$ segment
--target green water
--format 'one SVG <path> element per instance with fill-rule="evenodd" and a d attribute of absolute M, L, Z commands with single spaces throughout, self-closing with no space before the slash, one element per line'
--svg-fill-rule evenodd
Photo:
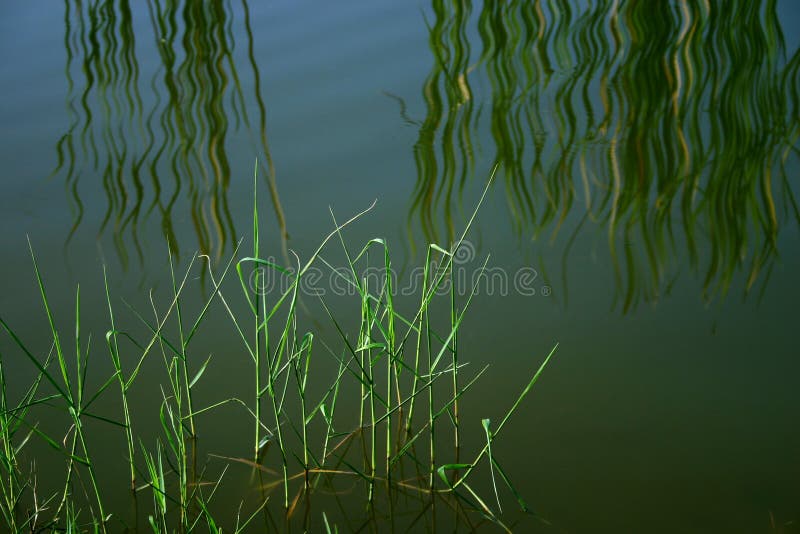
<path fill-rule="evenodd" d="M 495 163 L 500 166 L 458 266 L 469 277 L 489 254 L 495 282 L 475 298 L 460 333 L 462 359 L 492 368 L 461 406 L 479 442 L 481 417 L 498 419 L 556 341 L 561 345 L 553 362 L 495 447 L 523 496 L 543 519 L 519 522 L 518 531 L 624 532 L 793 531 L 800 520 L 800 372 L 796 334 L 800 296 L 800 182 L 800 9 L 792 0 L 707 2 L 550 1 L 477 3 L 148 2 L 6 2 L 0 9 L 0 47 L 6 54 L 0 73 L 0 226 L 0 314 L 41 354 L 51 344 L 26 245 L 31 238 L 58 317 L 69 332 L 76 283 L 81 285 L 84 329 L 94 331 L 98 377 L 110 367 L 101 341 L 107 327 L 101 267 L 107 265 L 113 294 L 147 310 L 150 287 L 163 297 L 169 286 L 168 251 L 185 268 L 197 250 L 219 266 L 252 231 L 252 168 L 259 161 L 263 251 L 283 264 L 293 250 L 307 258 L 332 227 L 330 206 L 340 221 L 378 201 L 376 207 L 346 233 L 353 246 L 379 236 L 391 243 L 401 288 L 414 289 L 414 266 L 423 263 L 427 241 L 447 247 L 460 235 Z M 215 354 L 197 401 L 208 404 L 236 393 L 253 372 L 223 309 L 213 309 L 197 364 Z M 93 433 L 102 485 L 126 522 L 146 517 L 149 495 L 134 509 L 126 492 L 123 436 L 99 424 Z M 200 454 L 247 457 L 251 427 L 242 414 L 232 409 L 208 416 Z M 370 522 L 360 501 L 346 493 L 341 504 L 309 511 L 313 532 L 321 528 L 321 509 L 330 510 L 342 530 L 405 528 L 415 515 L 413 502 L 394 518 L 384 514 Z M 133 391 L 141 433 L 152 442 L 159 434 L 158 410 L 163 371 L 154 360 Z M 244 497 L 255 503 L 246 466 L 233 466 L 216 506 L 228 518 Z M 20 392 L 35 373 L 4 332 L 0 344 L 10 391 Z M 321 339 L 336 345 L 338 334 L 313 302 L 307 312 Z M 200 307 L 210 283 L 199 269 L 185 295 Z M 412 527 L 452 529 L 453 515 L 428 513 Z M 321 280 L 333 305 L 350 314 L 354 305 Z M 44 408 L 37 417 L 60 436 L 68 427 Z M 42 446 L 42 465 L 56 465 L 52 450 Z M 209 459 L 209 470 L 218 473 L 222 462 Z"/>

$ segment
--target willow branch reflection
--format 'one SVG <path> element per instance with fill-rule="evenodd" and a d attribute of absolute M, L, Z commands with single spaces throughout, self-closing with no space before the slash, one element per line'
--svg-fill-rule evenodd
<path fill-rule="evenodd" d="M 473 155 L 480 136 L 490 137 L 495 162 L 501 165 L 508 207 L 519 235 L 556 238 L 570 215 L 569 236 L 564 247 L 564 272 L 569 249 L 578 232 L 587 232 L 586 220 L 605 228 L 621 306 L 626 311 L 642 300 L 654 300 L 671 286 L 670 269 L 683 254 L 702 278 L 705 298 L 726 294 L 740 272 L 745 292 L 766 284 L 777 254 L 777 236 L 786 223 L 800 223 L 796 200 L 787 176 L 787 165 L 797 164 L 799 50 L 787 55 L 774 0 L 718 3 L 602 1 L 580 10 L 569 0 L 485 2 L 474 17 L 470 3 L 433 0 L 434 21 L 428 25 L 433 65 L 422 90 L 427 110 L 413 151 L 419 172 L 408 224 L 418 220 L 425 237 L 439 241 L 442 226 L 453 240 L 452 209 L 459 202 L 467 176 L 473 174 Z M 470 34 L 479 36 L 481 51 L 477 58 L 471 53 Z M 488 79 L 488 93 L 476 96 L 470 87 Z"/>
<path fill-rule="evenodd" d="M 130 245 L 141 263 L 143 256 L 139 233 L 145 219 L 152 215 L 160 216 L 161 228 L 175 256 L 180 253 L 173 221 L 177 209 L 187 205 L 199 249 L 218 258 L 226 247 L 234 247 L 236 232 L 227 197 L 232 175 L 228 156 L 230 120 L 234 121 L 233 129 L 247 128 L 253 149 L 265 172 L 285 250 L 286 226 L 277 189 L 274 166 L 267 137 L 266 108 L 261 93 L 260 71 L 253 52 L 253 39 L 246 0 L 241 9 L 249 61 L 242 68 L 232 53 L 235 47 L 232 26 L 236 15 L 230 2 L 167 2 L 148 0 L 147 11 L 151 41 L 138 47 L 155 47 L 156 64 L 142 70 L 137 56 L 136 34 L 146 35 L 145 28 L 135 28 L 130 2 L 64 0 L 64 17 L 68 106 L 71 123 L 56 145 L 57 165 L 53 174 L 63 180 L 72 204 L 73 220 L 67 243 L 84 221 L 85 206 L 80 192 L 101 182 L 107 203 L 97 234 L 111 232 L 118 257 L 124 266 L 128 265 Z M 246 96 L 239 70 L 249 68 L 253 94 Z M 251 125 L 250 113 L 254 105 L 258 108 L 257 133 Z"/>

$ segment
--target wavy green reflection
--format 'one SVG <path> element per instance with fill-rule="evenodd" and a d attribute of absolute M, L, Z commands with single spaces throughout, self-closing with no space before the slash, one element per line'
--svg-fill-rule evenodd
<path fill-rule="evenodd" d="M 679 257 L 686 255 L 703 280 L 704 298 L 725 294 L 738 279 L 747 294 L 757 285 L 764 287 L 777 257 L 778 234 L 786 224 L 800 224 L 796 198 L 786 168 L 797 161 L 800 50 L 786 52 L 775 0 L 714 2 L 597 1 L 580 8 L 571 0 L 485 2 L 475 14 L 469 2 L 434 0 L 428 38 L 434 63 L 422 89 L 427 110 L 414 149 L 418 175 L 409 222 L 418 221 L 426 237 L 439 240 L 442 227 L 452 240 L 452 207 L 458 203 L 467 176 L 471 175 L 478 135 L 491 138 L 491 145 L 483 147 L 503 169 L 502 184 L 517 232 L 537 238 L 545 233 L 555 240 L 571 216 L 564 251 L 564 272 L 570 245 L 579 232 L 588 231 L 587 220 L 605 229 L 615 271 L 617 295 L 624 311 L 643 300 L 654 300 L 670 288 Z M 483 95 L 474 95 L 471 86 L 488 85 Z"/>
<path fill-rule="evenodd" d="M 226 247 L 234 247 L 235 229 L 227 198 L 232 173 L 228 155 L 230 132 L 244 126 L 267 177 L 282 237 L 286 236 L 285 221 L 277 191 L 274 168 L 267 138 L 266 109 L 261 93 L 259 69 L 253 54 L 253 40 L 247 3 L 242 0 L 241 9 L 236 12 L 229 1 L 192 2 L 147 0 L 146 16 L 135 22 L 130 0 L 104 1 L 64 0 L 64 16 L 68 107 L 71 123 L 56 145 L 57 166 L 53 174 L 63 179 L 71 201 L 73 216 L 70 240 L 84 220 L 85 205 L 81 198 L 81 188 L 96 188 L 99 180 L 105 193 L 105 212 L 97 234 L 111 231 L 121 264 L 128 265 L 131 245 L 140 262 L 143 256 L 138 233 L 147 216 L 159 217 L 163 231 L 175 255 L 180 252 L 173 224 L 177 206 L 186 203 L 200 251 L 218 257 Z M 232 27 L 238 15 L 247 41 L 248 61 L 237 61 Z M 152 48 L 156 64 L 140 68 L 136 49 Z M 241 82 L 241 70 L 253 81 L 248 90 Z M 257 118 L 250 126 L 254 107 Z"/>

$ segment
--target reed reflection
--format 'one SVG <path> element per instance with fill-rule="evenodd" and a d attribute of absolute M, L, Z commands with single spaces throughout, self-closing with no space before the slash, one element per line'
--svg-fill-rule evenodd
<path fill-rule="evenodd" d="M 253 52 L 253 42 L 248 5 L 245 0 L 236 12 L 230 2 L 170 2 L 147 0 L 147 17 L 135 20 L 129 0 L 64 0 L 64 13 L 67 89 L 71 124 L 56 144 L 57 166 L 53 174 L 64 180 L 72 205 L 73 221 L 69 240 L 84 221 L 86 194 L 94 198 L 97 180 L 101 181 L 106 203 L 98 234 L 110 231 L 122 266 L 129 264 L 130 247 L 141 262 L 143 254 L 139 236 L 145 219 L 156 216 L 175 255 L 180 253 L 173 221 L 187 203 L 199 251 L 219 257 L 226 247 L 233 247 L 237 236 L 227 197 L 231 176 L 229 156 L 230 132 L 244 127 L 267 179 L 282 237 L 286 237 L 285 221 L 276 186 L 275 171 L 267 137 L 266 108 L 261 93 L 260 71 Z M 247 62 L 236 59 L 233 24 L 242 24 L 247 48 Z M 147 50 L 143 63 L 136 55 Z"/>
<path fill-rule="evenodd" d="M 453 238 L 452 213 L 474 168 L 474 155 L 479 136 L 491 138 L 490 146 L 483 146 L 501 166 L 508 207 L 519 235 L 558 240 L 563 247 L 563 273 L 574 239 L 593 225 L 604 228 L 615 270 L 617 298 L 624 311 L 640 302 L 654 300 L 670 288 L 676 268 L 685 256 L 703 281 L 704 299 L 726 294 L 739 277 L 745 293 L 765 287 L 776 258 L 779 232 L 788 224 L 800 224 L 800 216 L 786 167 L 797 164 L 799 51 L 786 52 L 775 0 L 719 3 L 603 1 L 578 9 L 572 0 L 485 2 L 475 14 L 470 3 L 434 0 L 428 38 L 434 63 L 422 91 L 427 110 L 413 151 L 419 172 L 408 224 L 418 223 L 428 239 Z M 472 90 L 478 80 L 490 88 L 483 95 Z M 468 35 L 477 35 L 480 43 L 470 43 Z"/>

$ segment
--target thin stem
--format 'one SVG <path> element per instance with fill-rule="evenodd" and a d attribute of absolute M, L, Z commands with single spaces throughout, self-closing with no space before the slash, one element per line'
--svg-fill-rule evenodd
<path fill-rule="evenodd" d="M 457 347 L 458 313 L 456 306 L 456 295 L 454 269 L 451 269 L 451 331 L 453 332 L 452 339 L 452 372 L 453 394 L 456 399 L 453 405 L 454 433 L 454 443 L 456 460 L 458 458 L 460 445 L 459 425 L 458 392 L 458 351 Z"/>

